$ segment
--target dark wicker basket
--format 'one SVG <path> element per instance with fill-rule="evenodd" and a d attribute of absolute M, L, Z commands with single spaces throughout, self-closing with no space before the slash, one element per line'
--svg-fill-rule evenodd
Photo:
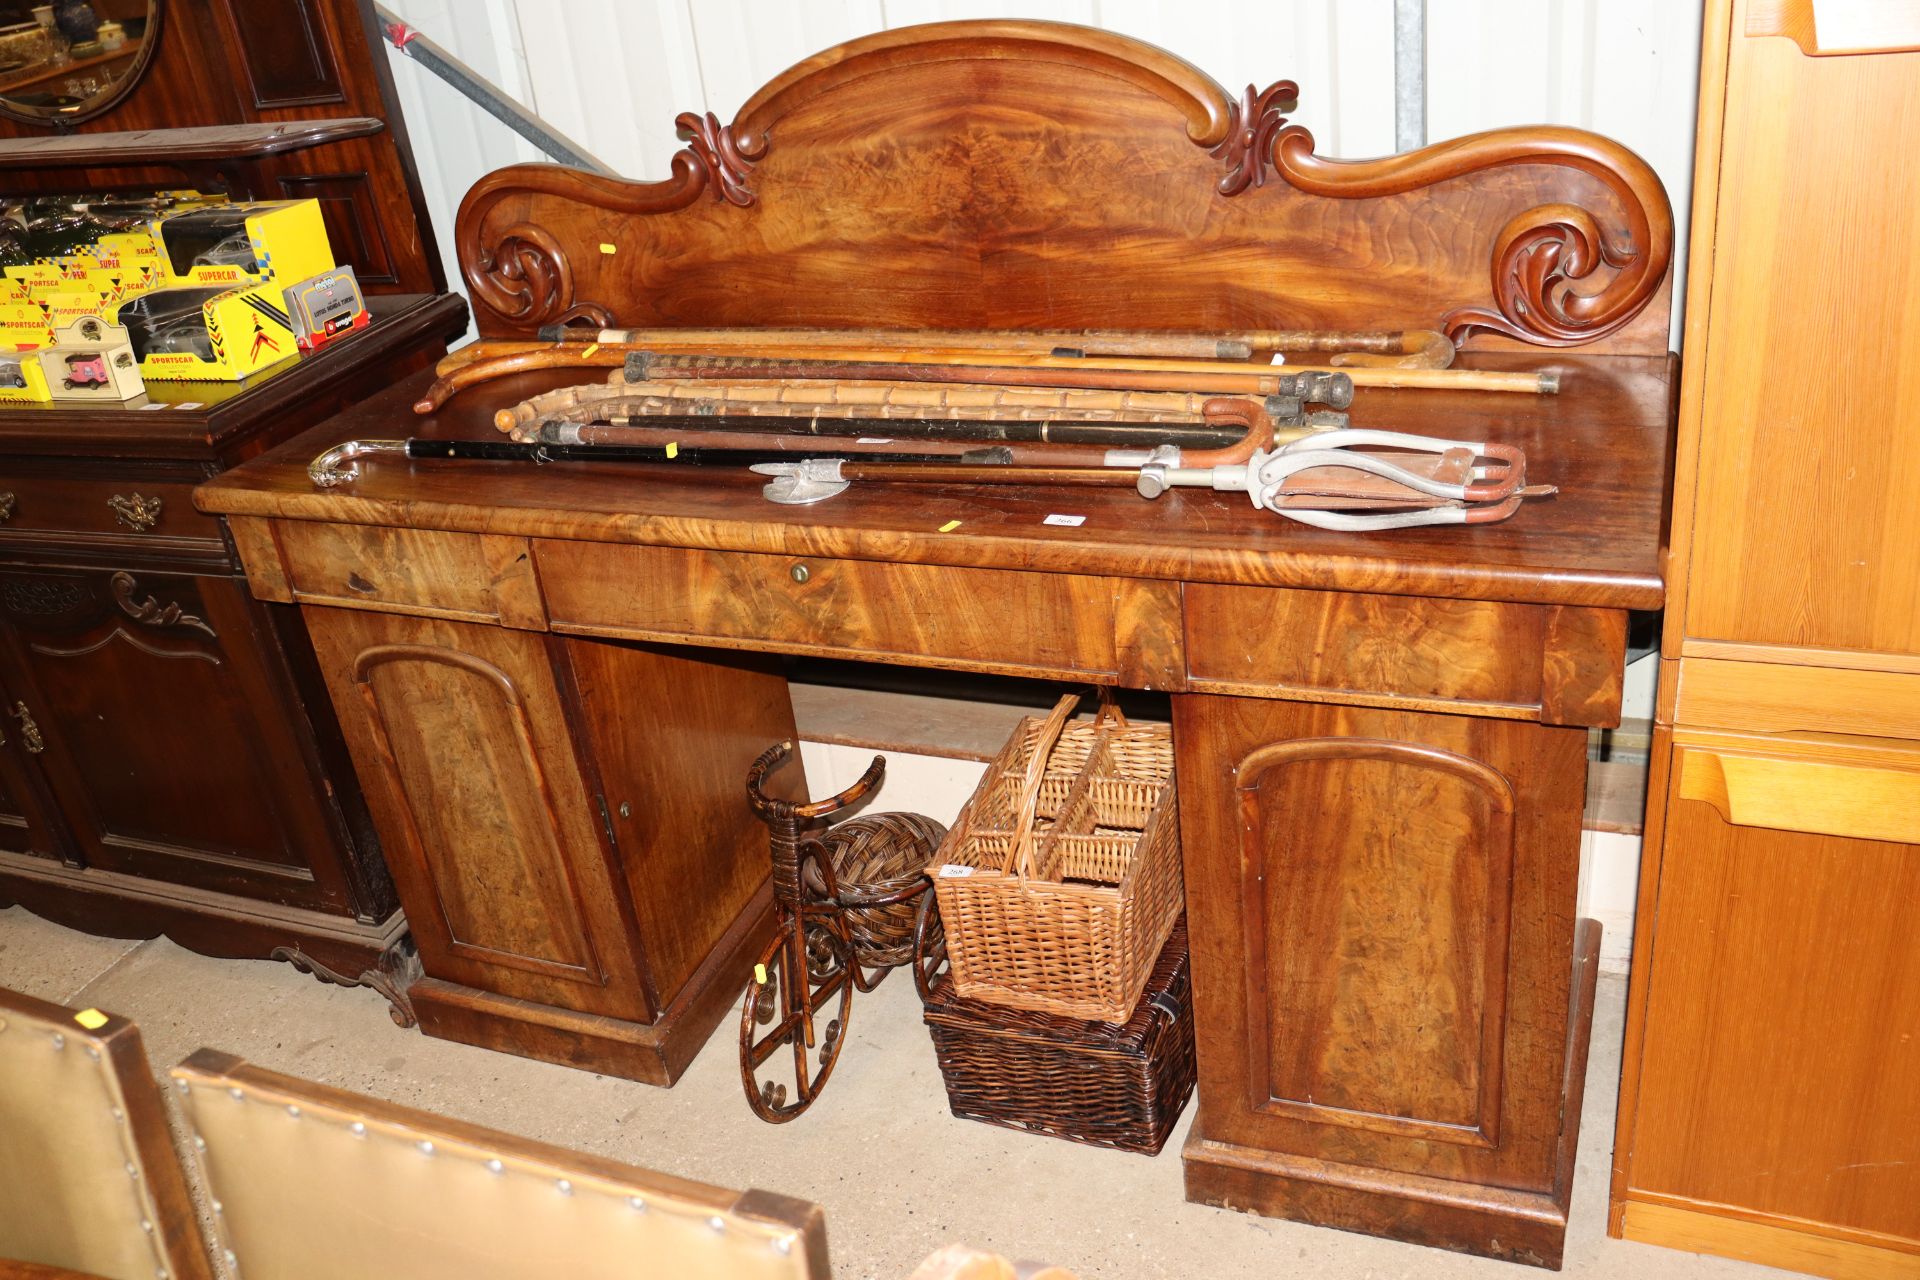
<path fill-rule="evenodd" d="M 870 968 L 899 966 L 912 960 L 917 895 L 889 901 L 926 882 L 925 869 L 947 832 L 943 825 L 921 814 L 888 812 L 846 820 L 817 837 L 830 856 L 858 962 Z M 823 887 L 810 875 L 810 884 L 817 892 Z"/>
<path fill-rule="evenodd" d="M 1092 1145 L 1151 1154 L 1158 1154 L 1191 1095 L 1196 1077 L 1186 926 L 1182 916 L 1159 955 L 1139 1006 L 1126 1024 L 1087 1022 L 958 998 L 944 977 L 927 987 L 924 1018 L 932 1036 L 954 1116 L 1051 1135 Z"/>

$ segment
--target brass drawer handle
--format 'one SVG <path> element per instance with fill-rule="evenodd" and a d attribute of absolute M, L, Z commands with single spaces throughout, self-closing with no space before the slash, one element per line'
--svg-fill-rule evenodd
<path fill-rule="evenodd" d="M 4 523 L 12 518 L 15 512 L 16 504 L 16 494 L 11 491 L 0 492 L 0 523 Z"/>
<path fill-rule="evenodd" d="M 18 701 L 11 715 L 20 721 L 24 746 L 30 754 L 38 755 L 44 751 L 44 743 L 39 729 L 24 702 Z"/>
<path fill-rule="evenodd" d="M 117 517 L 118 521 L 135 532 L 146 532 L 152 529 L 159 519 L 164 501 L 159 497 L 144 497 L 136 492 L 130 496 L 116 494 L 108 499 L 107 504 Z"/>

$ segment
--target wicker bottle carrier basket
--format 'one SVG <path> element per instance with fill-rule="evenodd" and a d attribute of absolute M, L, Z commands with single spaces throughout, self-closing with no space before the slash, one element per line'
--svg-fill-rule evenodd
<path fill-rule="evenodd" d="M 1027 717 L 993 762 L 927 870 L 933 879 L 957 995 L 1064 1017 L 1119 1023 L 1131 1017 L 1182 907 L 1183 892 L 1170 730 L 1164 725 L 1132 725 L 1107 701 L 1091 723 L 1069 724 L 1079 697 L 1067 694 L 1045 720 Z"/>

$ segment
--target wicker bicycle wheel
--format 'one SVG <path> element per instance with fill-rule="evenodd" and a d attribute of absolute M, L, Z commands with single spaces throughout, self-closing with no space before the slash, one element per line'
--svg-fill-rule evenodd
<path fill-rule="evenodd" d="M 921 814 L 890 812 L 855 818 L 839 824 L 817 837 L 832 861 L 857 960 L 871 969 L 897 966 L 912 960 L 917 896 L 907 893 L 917 885 L 925 885 L 925 870 L 946 834 L 945 826 Z M 903 901 L 887 901 L 905 894 Z"/>

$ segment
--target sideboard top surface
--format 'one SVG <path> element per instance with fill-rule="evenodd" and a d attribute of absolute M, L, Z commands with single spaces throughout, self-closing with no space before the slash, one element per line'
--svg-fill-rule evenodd
<path fill-rule="evenodd" d="M 1182 489 L 1150 503 L 1126 491 L 868 487 L 804 509 L 766 503 L 753 476 L 594 466 L 536 469 L 505 464 L 375 465 L 344 491 L 315 491 L 304 466 L 324 446 L 351 437 L 492 437 L 491 412 L 556 383 L 554 374 L 488 383 L 424 420 L 408 411 L 419 382 L 396 387 L 201 493 L 209 510 L 281 517 L 859 559 L 1645 609 L 1659 607 L 1673 372 L 1666 354 L 1673 228 L 1666 194 L 1646 162 L 1612 141 L 1579 131 L 1538 127 L 1497 130 L 1374 161 L 1328 160 L 1287 116 L 1301 90 L 1289 80 L 1235 99 L 1199 69 L 1135 39 L 1056 23 L 985 20 L 901 28 L 825 50 L 769 81 L 730 124 L 686 112 L 676 123 L 689 141 L 660 182 L 636 182 L 545 165 L 515 165 L 484 177 L 463 200 L 455 235 L 479 333 L 525 337 L 540 325 L 1075 328 L 1108 326 L 1217 332 L 1254 328 L 1443 328 L 1467 346 L 1463 366 L 1563 370 L 1560 396 L 1364 390 L 1353 424 L 1522 445 L 1534 480 L 1562 488 L 1503 524 L 1358 535 L 1311 529 L 1253 508 L 1246 497 Z M 1048 514 L 1085 516 L 1080 526 L 1044 525 Z"/>

